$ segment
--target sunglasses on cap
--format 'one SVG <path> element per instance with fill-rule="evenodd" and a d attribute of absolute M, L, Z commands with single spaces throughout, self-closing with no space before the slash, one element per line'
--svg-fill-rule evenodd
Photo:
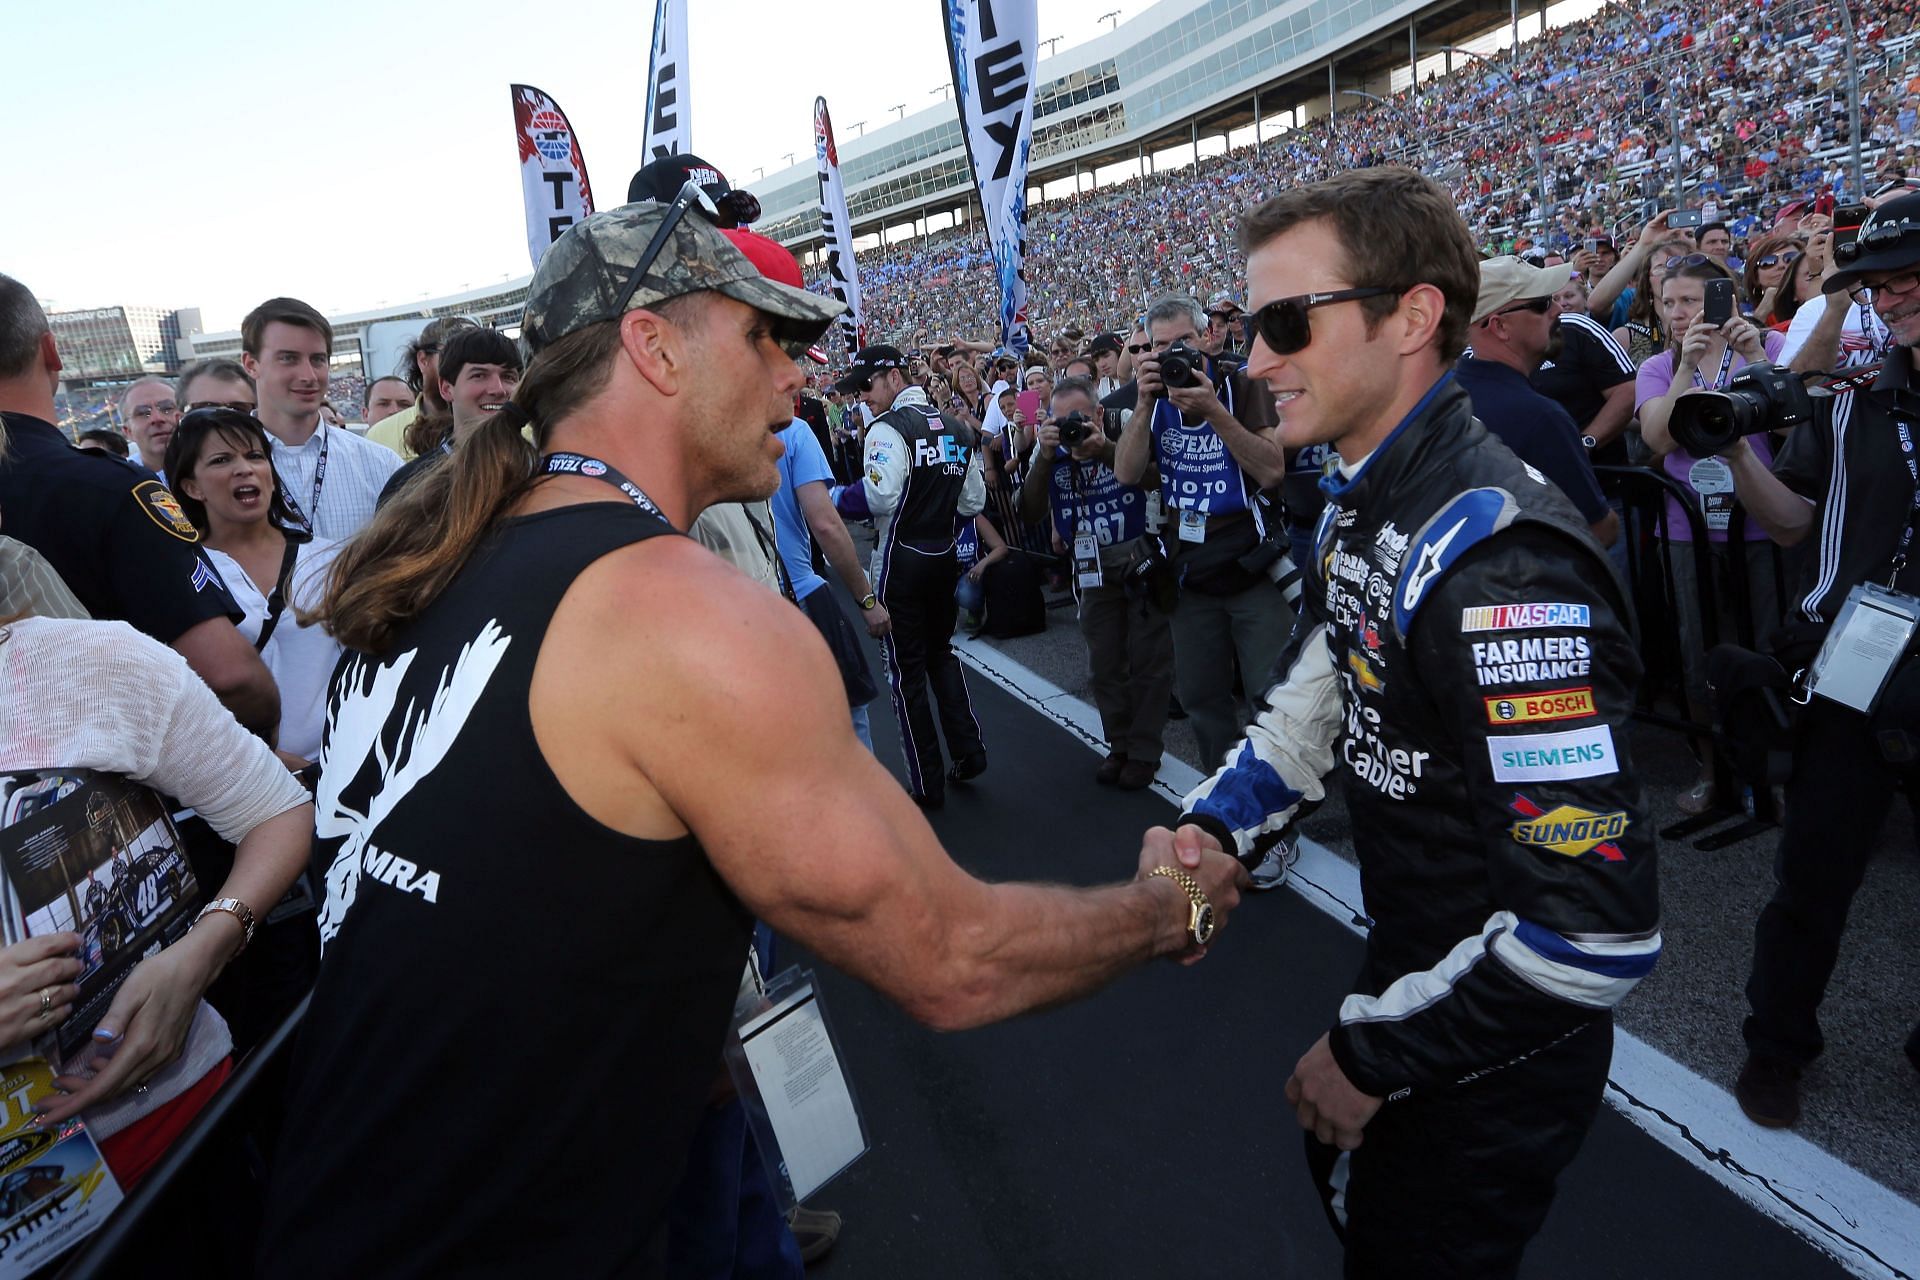
<path fill-rule="evenodd" d="M 1798 250 L 1790 250 L 1780 253 L 1769 253 L 1754 260 L 1754 264 L 1758 267 L 1767 267 L 1790 264 L 1802 256 Z"/>
<path fill-rule="evenodd" d="M 1405 290 L 1385 287 L 1363 287 L 1277 299 L 1262 306 L 1252 313 L 1253 329 L 1276 355 L 1290 355 L 1303 349 L 1311 342 L 1310 311 L 1317 307 L 1378 296 L 1398 295 Z"/>
<path fill-rule="evenodd" d="M 1673 270 L 1704 265 L 1712 260 L 1708 255 L 1698 252 L 1668 257 L 1663 264 L 1666 270 Z"/>
<path fill-rule="evenodd" d="M 717 227 L 722 217 L 711 199 L 699 184 L 690 180 L 684 183 L 633 269 L 612 308 L 602 316 L 602 320 L 617 320 L 625 314 L 633 296 L 663 250 L 672 233 L 690 209 L 696 209 Z"/>

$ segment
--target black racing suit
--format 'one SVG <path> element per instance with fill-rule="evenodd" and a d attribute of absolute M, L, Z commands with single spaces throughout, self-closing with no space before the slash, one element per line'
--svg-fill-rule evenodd
<path fill-rule="evenodd" d="M 953 763 L 984 762 L 985 746 L 950 639 L 957 619 L 956 588 L 960 572 L 955 553 L 956 522 L 978 515 L 985 503 L 985 487 L 977 435 L 970 427 L 931 408 L 919 387 L 909 387 L 867 429 L 863 479 L 833 492 L 837 509 L 851 517 L 875 517 L 879 534 L 872 574 L 878 599 L 891 616 L 891 631 L 881 642 L 885 672 L 906 758 L 908 791 L 926 803 L 943 801 L 945 778 L 929 688 Z"/>
<path fill-rule="evenodd" d="M 1474 420 L 1468 397 L 1448 374 L 1349 480 L 1329 476 L 1304 610 L 1267 705 L 1222 770 L 1187 798 L 1185 818 L 1242 852 L 1323 795 L 1322 777 L 1337 770 L 1346 789 L 1370 930 L 1365 964 L 1329 1035 L 1333 1055 L 1355 1087 L 1386 1102 L 1349 1158 L 1308 1138 L 1309 1156 L 1348 1248 L 1348 1275 L 1494 1276 L 1512 1274 L 1551 1200 L 1554 1177 L 1576 1152 L 1601 1098 L 1611 1051 L 1611 1009 L 1655 963 L 1660 949 L 1654 843 L 1624 737 L 1641 669 L 1623 587 L 1569 502 Z"/>

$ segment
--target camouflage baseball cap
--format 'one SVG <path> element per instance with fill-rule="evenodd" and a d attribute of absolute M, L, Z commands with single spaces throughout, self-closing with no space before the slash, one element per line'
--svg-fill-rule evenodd
<path fill-rule="evenodd" d="M 591 215 L 567 230 L 545 253 L 531 283 L 521 333 L 530 351 L 536 353 L 557 340 L 590 325 L 615 318 L 611 313 L 628 278 L 672 206 L 640 201 Z M 703 215 L 693 212 L 681 218 L 632 297 L 627 309 L 648 307 L 684 295 L 711 289 L 760 310 L 775 321 L 775 339 L 796 357 L 816 342 L 845 307 L 834 300 L 770 280 Z"/>

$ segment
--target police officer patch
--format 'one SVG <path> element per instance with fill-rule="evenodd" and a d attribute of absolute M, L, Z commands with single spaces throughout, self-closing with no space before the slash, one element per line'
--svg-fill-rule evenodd
<path fill-rule="evenodd" d="M 164 530 L 185 542 L 196 543 L 201 539 L 198 530 L 187 517 L 174 496 L 159 480 L 145 480 L 133 487 L 132 494 L 141 507 L 152 520 Z"/>

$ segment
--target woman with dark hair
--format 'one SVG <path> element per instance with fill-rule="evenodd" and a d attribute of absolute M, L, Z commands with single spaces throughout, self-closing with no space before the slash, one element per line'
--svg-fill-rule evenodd
<path fill-rule="evenodd" d="M 1807 301 L 1820 293 L 1820 279 L 1825 263 L 1816 253 L 1803 251 L 1789 266 L 1785 282 L 1777 294 L 1772 308 L 1773 320 L 1768 326 L 1772 331 L 1786 334 L 1801 306 Z"/>
<path fill-rule="evenodd" d="M 328 682 L 343 650 L 321 627 L 301 623 L 299 612 L 318 605 L 328 569 L 341 544 L 308 534 L 290 514 L 271 461 L 272 441 L 257 419 L 226 408 L 188 413 L 176 429 L 166 454 L 167 475 L 181 508 L 201 534 L 210 560 L 247 616 L 238 627 L 255 646 L 281 690 L 281 719 L 276 740 L 283 760 L 296 771 L 306 768 L 319 754 Z"/>
<path fill-rule="evenodd" d="M 1797 303 L 1781 300 L 1790 296 L 1795 264 L 1805 251 L 1797 237 L 1783 234 L 1764 238 L 1755 245 L 1745 264 L 1743 275 L 1744 296 L 1752 303 L 1752 319 L 1763 328 L 1782 329 L 1790 320 Z"/>

